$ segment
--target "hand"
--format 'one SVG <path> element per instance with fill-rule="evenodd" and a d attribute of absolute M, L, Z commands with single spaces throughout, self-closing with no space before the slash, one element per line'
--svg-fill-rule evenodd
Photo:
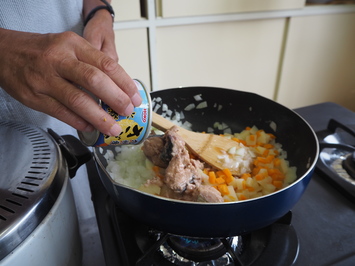
<path fill-rule="evenodd" d="M 89 94 L 79 88 L 81 87 L 101 99 L 117 112 L 122 115 L 128 115 L 132 113 L 134 106 L 140 106 L 141 98 L 134 83 L 122 67 L 111 58 L 93 47 L 86 40 L 72 32 L 67 32 L 56 34 L 39 34 L 19 32 L 0 29 L 0 86 L 16 99 L 31 108 L 51 115 L 81 131 L 90 131 L 96 128 L 101 132 L 110 135 L 118 135 L 121 130 L 119 126 L 111 116 L 105 112 Z"/>
<path fill-rule="evenodd" d="M 103 9 L 96 12 L 95 14 L 89 21 L 85 27 L 83 33 L 83 37 L 95 48 L 101 51 L 110 57 L 118 63 L 118 56 L 116 51 L 115 40 L 114 32 L 112 22 L 112 16 L 107 10 Z"/>

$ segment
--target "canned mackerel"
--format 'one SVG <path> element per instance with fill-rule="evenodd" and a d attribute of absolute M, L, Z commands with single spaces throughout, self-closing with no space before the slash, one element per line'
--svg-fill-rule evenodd
<path fill-rule="evenodd" d="M 90 146 L 96 146 L 94 147 L 113 145 L 134 145 L 138 144 L 142 142 L 147 138 L 150 133 L 151 123 L 151 101 L 149 93 L 145 89 L 143 84 L 138 80 L 134 78 L 134 81 L 142 98 L 142 103 L 139 107 L 135 107 L 133 113 L 129 116 L 123 116 L 119 115 L 103 102 L 100 102 L 101 107 L 115 119 L 117 123 L 121 126 L 122 130 L 121 134 L 117 136 L 109 136 L 100 132 L 96 130 L 92 132 L 78 132 L 79 137 L 84 144 Z"/>

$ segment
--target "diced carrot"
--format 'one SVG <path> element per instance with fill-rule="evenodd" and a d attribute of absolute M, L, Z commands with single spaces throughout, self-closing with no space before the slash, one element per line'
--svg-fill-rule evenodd
<path fill-rule="evenodd" d="M 281 162 L 282 161 L 278 158 L 275 158 L 273 162 L 274 164 L 274 166 L 280 166 Z"/>
<path fill-rule="evenodd" d="M 274 180 L 273 182 L 272 180 L 272 183 L 276 188 L 281 189 L 283 185 L 283 182 L 278 180 Z"/>
<path fill-rule="evenodd" d="M 241 194 L 238 196 L 239 201 L 240 200 L 246 200 L 247 198 L 245 195 Z"/>
<path fill-rule="evenodd" d="M 245 129 L 246 130 L 251 130 L 251 128 L 247 126 Z"/>
<path fill-rule="evenodd" d="M 216 177 L 215 172 L 211 171 L 209 173 L 208 171 L 209 181 L 211 184 L 215 184 L 216 182 Z"/>
<path fill-rule="evenodd" d="M 251 174 L 252 176 L 256 176 L 254 175 L 258 174 L 259 170 L 260 172 L 261 167 L 259 166 L 257 166 L 253 168 Z"/>
<path fill-rule="evenodd" d="M 225 182 L 225 180 L 221 177 L 217 177 L 216 180 L 216 184 L 224 184 Z"/>
<path fill-rule="evenodd" d="M 273 139 L 277 138 L 276 137 L 276 136 L 270 133 L 267 134 Z"/>
<path fill-rule="evenodd" d="M 268 172 L 270 176 L 273 180 L 283 180 L 285 179 L 285 175 L 278 169 L 276 168 L 272 168 L 274 169 L 268 169 Z"/>
<path fill-rule="evenodd" d="M 247 187 L 247 189 L 251 192 L 255 191 L 255 188 L 253 187 Z"/>
<path fill-rule="evenodd" d="M 257 157 L 256 160 L 257 162 L 255 163 L 254 161 L 254 164 L 258 165 L 259 162 L 263 164 L 267 164 L 271 163 L 274 159 L 275 158 L 274 155 L 269 155 L 265 158 L 266 157 Z"/>
<path fill-rule="evenodd" d="M 226 183 L 228 183 L 232 182 L 234 178 L 232 174 L 228 168 L 224 169 L 223 170 L 223 171 L 225 175 L 225 179 Z"/>
<path fill-rule="evenodd" d="M 219 170 L 216 172 L 216 176 L 219 177 L 223 176 L 224 174 L 225 173 L 221 170 Z"/>
<path fill-rule="evenodd" d="M 251 177 L 251 174 L 249 173 L 245 173 L 243 174 L 239 177 L 245 180 L 249 177 Z"/>
<path fill-rule="evenodd" d="M 218 191 L 220 191 L 222 195 L 228 195 L 230 193 L 226 184 L 221 184 L 217 186 Z"/>
<path fill-rule="evenodd" d="M 262 156 L 267 157 L 270 151 L 267 149 L 263 152 Z"/>
<path fill-rule="evenodd" d="M 257 137 L 260 137 L 264 132 L 264 130 L 261 130 L 261 129 L 256 132 Z"/>
<path fill-rule="evenodd" d="M 271 176 L 273 180 L 284 180 L 285 179 L 285 175 L 282 173 L 277 174 L 271 175 Z"/>
<path fill-rule="evenodd" d="M 256 174 L 254 178 L 258 181 L 259 181 L 263 180 L 266 176 L 263 174 L 257 174 L 257 176 Z"/>
<path fill-rule="evenodd" d="M 264 144 L 263 147 L 267 149 L 271 149 L 274 148 L 274 145 L 270 144 Z"/>

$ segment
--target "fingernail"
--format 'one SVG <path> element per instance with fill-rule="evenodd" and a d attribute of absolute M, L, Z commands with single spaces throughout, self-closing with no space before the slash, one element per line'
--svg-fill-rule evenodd
<path fill-rule="evenodd" d="M 134 106 L 131 104 L 129 104 L 126 108 L 124 112 L 124 115 L 127 116 L 131 115 L 134 109 Z"/>
<path fill-rule="evenodd" d="M 118 136 L 122 131 L 120 126 L 116 123 L 114 124 L 113 124 L 109 131 L 109 134 L 112 136 Z"/>
<path fill-rule="evenodd" d="M 141 96 L 137 93 L 136 93 L 132 96 L 131 100 L 134 106 L 140 106 L 142 102 L 142 100 Z"/>

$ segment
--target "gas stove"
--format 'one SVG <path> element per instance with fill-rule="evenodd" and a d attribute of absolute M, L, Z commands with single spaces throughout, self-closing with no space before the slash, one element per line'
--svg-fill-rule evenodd
<path fill-rule="evenodd" d="M 355 218 L 355 196 L 354 181 L 351 170 L 354 162 L 355 128 L 355 113 L 333 103 L 324 103 L 297 109 L 295 110 L 309 122 L 319 138 L 321 148 L 321 152 L 317 167 L 309 185 L 301 199 L 292 210 L 272 225 L 246 235 L 224 238 L 215 238 L 211 239 L 171 235 L 167 232 L 161 232 L 140 223 L 123 213 L 106 192 L 95 170 L 95 165 L 88 165 L 90 187 L 102 244 L 106 265 L 241 265 L 355 265 Z"/>

